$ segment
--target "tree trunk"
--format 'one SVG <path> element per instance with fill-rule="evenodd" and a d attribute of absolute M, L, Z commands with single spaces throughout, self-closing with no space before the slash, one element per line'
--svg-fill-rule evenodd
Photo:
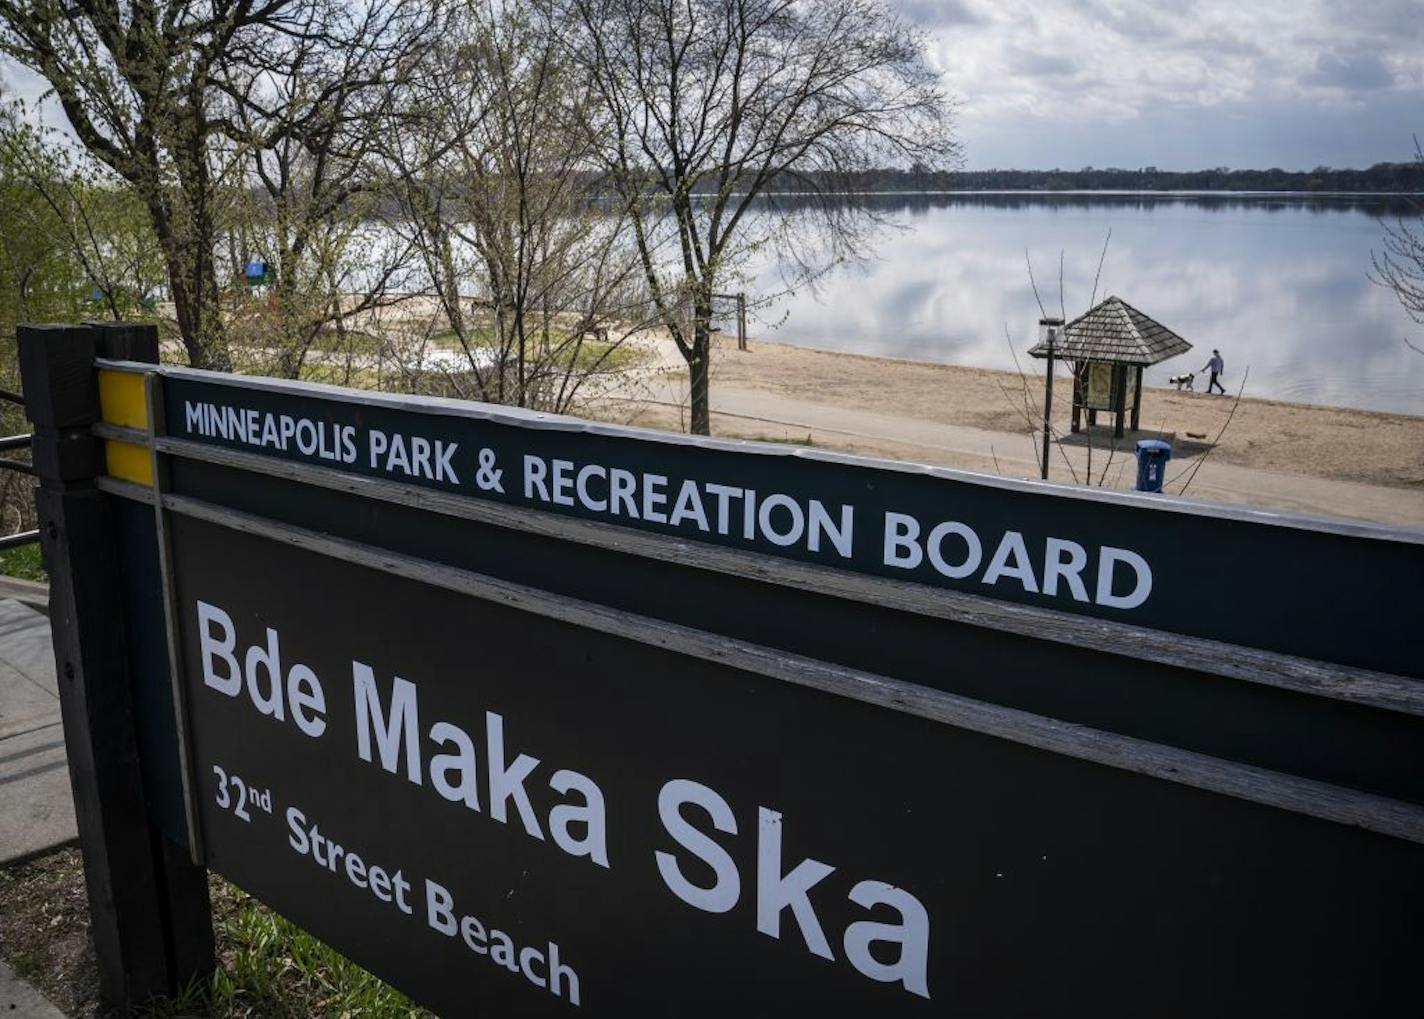
<path fill-rule="evenodd" d="M 169 125 L 171 143 L 178 137 L 182 143 L 173 145 L 180 200 L 169 208 L 170 269 L 177 262 L 178 274 L 171 273 L 176 307 L 180 276 L 189 302 L 186 330 L 180 315 L 180 327 L 192 366 L 219 371 L 231 371 L 230 352 L 226 348 L 213 250 L 218 238 L 212 205 L 213 187 L 208 167 L 207 124 L 204 119 L 202 85 L 198 77 L 189 82 L 186 107 L 173 111 L 175 123 Z M 163 200 L 155 195 L 149 207 Z"/>
<path fill-rule="evenodd" d="M 210 245 L 206 249 L 185 239 L 182 226 L 176 229 L 159 193 L 143 195 L 151 222 L 164 255 L 179 333 L 192 367 L 222 371 L 231 371 L 231 360 L 224 342 L 219 295 L 211 247 L 215 240 L 211 233 L 197 235 Z M 193 237 L 194 232 L 190 223 L 185 233 Z"/>
<path fill-rule="evenodd" d="M 699 300 L 695 302 L 693 329 L 693 353 L 689 360 L 690 396 L 690 433 L 700 435 L 710 435 L 710 328 L 711 310 L 710 301 Z"/>
<path fill-rule="evenodd" d="M 217 303 L 217 290 L 210 263 L 206 267 L 209 280 L 195 288 L 191 272 L 184 273 L 178 267 L 179 259 L 171 259 L 169 268 L 170 284 L 179 332 L 192 367 L 222 371 L 229 371 L 232 363 L 222 342 L 221 322 Z"/>
<path fill-rule="evenodd" d="M 522 298 L 512 307 L 512 327 L 517 351 L 516 402 L 519 407 L 529 407 L 526 372 L 526 331 L 523 310 L 524 302 Z"/>
<path fill-rule="evenodd" d="M 449 232 L 438 221 L 432 218 L 432 236 L 438 237 L 440 267 L 443 280 L 441 284 L 447 315 L 451 329 L 462 343 L 468 341 L 465 319 L 458 286 L 458 279 Z"/>
<path fill-rule="evenodd" d="M 509 348 L 506 306 L 502 291 L 493 289 L 496 333 L 498 376 L 495 402 L 505 404 Z"/>

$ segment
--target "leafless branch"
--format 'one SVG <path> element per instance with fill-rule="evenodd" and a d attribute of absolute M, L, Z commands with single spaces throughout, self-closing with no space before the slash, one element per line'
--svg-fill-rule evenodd
<path fill-rule="evenodd" d="M 1212 442 L 1197 460 L 1186 477 L 1178 494 L 1185 495 L 1196 474 L 1200 467 L 1220 442 L 1226 432 L 1239 405 L 1248 379 L 1250 369 L 1248 365 L 1243 375 L 1242 380 L 1227 417 Z"/>
<path fill-rule="evenodd" d="M 826 0 L 809 6 L 777 0 L 539 0 L 547 25 L 563 42 L 563 59 L 589 83 L 591 101 L 583 118 L 601 170 L 629 216 L 648 299 L 689 367 L 691 429 L 708 432 L 712 294 L 725 289 L 740 265 L 759 250 L 776 250 L 788 288 L 811 283 L 826 267 L 862 256 L 879 220 L 865 206 L 842 195 L 835 182 L 877 161 L 946 165 L 958 156 L 949 131 L 953 106 L 925 59 L 924 38 L 876 0 Z"/>

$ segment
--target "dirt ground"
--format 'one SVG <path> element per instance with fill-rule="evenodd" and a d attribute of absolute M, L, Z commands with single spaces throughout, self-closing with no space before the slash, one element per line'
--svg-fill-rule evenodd
<path fill-rule="evenodd" d="M 712 380 L 713 431 L 723 436 L 806 443 L 848 452 L 919 461 L 1008 476 L 1034 477 L 1043 398 L 1042 363 L 1026 359 L 1024 374 L 825 351 L 754 340 L 745 353 L 724 342 L 714 350 Z M 1424 417 L 1290 403 L 1147 387 L 1143 389 L 1141 430 L 1114 442 L 1105 412 L 1092 432 L 1092 484 L 1129 489 L 1135 481 L 1134 442 L 1159 435 L 1174 444 L 1174 461 L 1167 472 L 1169 494 L 1416 527 L 1424 526 Z M 579 413 L 679 430 L 686 422 L 686 370 L 675 348 L 667 340 L 651 343 L 659 374 Z M 1053 418 L 1058 446 L 1051 455 L 1052 480 L 1087 483 L 1088 434 L 1070 434 L 1071 384 L 1066 375 L 1056 380 Z"/>
<path fill-rule="evenodd" d="M 0 955 L 9 961 L 17 975 L 31 983 L 68 1016 L 95 1017 L 103 1012 L 97 999 L 98 973 L 88 935 L 89 910 L 79 850 L 71 848 L 0 871 Z"/>
<path fill-rule="evenodd" d="M 756 343 L 750 352 L 720 349 L 713 380 L 821 402 L 852 404 L 862 409 L 993 431 L 1020 432 L 1025 430 L 1023 382 L 1014 373 L 821 351 L 771 343 Z M 1424 417 L 1295 404 L 1244 397 L 1212 457 L 1242 466 L 1325 478 L 1424 488 Z M 1142 429 L 1174 439 L 1182 454 L 1209 443 L 1221 429 L 1233 402 L 1232 398 L 1148 387 L 1143 390 Z M 1055 427 L 1069 434 L 1071 383 L 1065 376 L 1055 381 Z M 1041 415 L 1043 397 L 1042 364 L 1036 361 L 1026 375 L 1031 412 Z"/>

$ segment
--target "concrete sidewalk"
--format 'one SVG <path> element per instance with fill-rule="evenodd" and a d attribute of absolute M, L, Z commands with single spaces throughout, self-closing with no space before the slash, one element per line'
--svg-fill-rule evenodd
<path fill-rule="evenodd" d="M 0 598 L 0 865 L 26 859 L 70 842 L 77 837 L 61 721 L 54 660 L 48 617 L 12 598 Z"/>
<path fill-rule="evenodd" d="M 76 840 L 77 835 L 61 721 L 49 619 L 37 609 L 47 595 L 42 586 L 13 581 L 0 590 L 0 612 L 0 866 L 25 860 Z M 0 1014 L 49 1019 L 62 1019 L 62 1013 L 0 959 Z"/>
<path fill-rule="evenodd" d="M 43 615 L 48 616 L 49 587 L 47 583 L 0 575 L 0 599 L 13 599 L 33 609 Z"/>
<path fill-rule="evenodd" d="M 0 959 L 0 1014 L 33 1019 L 64 1019 L 62 1013 L 30 985 L 18 977 L 4 961 Z"/>

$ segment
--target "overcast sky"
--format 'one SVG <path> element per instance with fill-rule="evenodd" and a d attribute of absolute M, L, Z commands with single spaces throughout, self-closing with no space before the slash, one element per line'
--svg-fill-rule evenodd
<path fill-rule="evenodd" d="M 957 126 L 967 168 L 1143 167 L 1190 169 L 1219 166 L 1265 168 L 1359 167 L 1411 158 L 1415 133 L 1424 138 L 1424 3 L 1419 0 L 890 0 L 927 33 L 930 58 L 962 105 Z M 35 77 L 3 59 L 0 71 L 7 92 L 32 98 L 41 90 Z M 62 125 L 64 116 L 51 106 L 45 119 Z"/>
<path fill-rule="evenodd" d="M 1140 167 L 1191 169 L 1216 166 L 1307 169 L 1320 165 L 1356 167 L 1412 157 L 1414 133 L 1424 138 L 1424 3 L 1416 0 L 897 0 L 907 15 L 928 33 L 930 58 L 963 104 L 958 125 L 967 168 Z"/>

